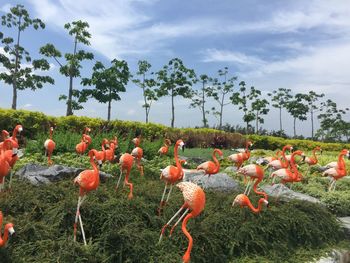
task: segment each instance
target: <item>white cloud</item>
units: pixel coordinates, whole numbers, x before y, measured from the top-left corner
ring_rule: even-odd
[[[20,108],[29,108],[33,107],[33,105],[29,103],[26,103],[28,104],[24,104],[23,106],[20,106]]]
[[[0,11],[4,12],[5,13],[9,13],[10,12],[10,8],[14,5],[8,4],[4,4],[6,5],[1,6]]]
[[[136,111],[135,109],[131,109],[127,110],[127,115],[131,116],[134,115],[135,115]]]

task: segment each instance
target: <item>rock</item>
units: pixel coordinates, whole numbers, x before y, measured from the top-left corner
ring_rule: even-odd
[[[240,190],[239,183],[233,179],[228,175],[224,173],[220,173],[213,175],[211,175],[208,179],[208,176],[204,176],[204,174],[202,171],[198,171],[194,170],[184,169],[185,174],[184,179],[184,181],[190,181],[195,183],[201,186],[205,189],[209,189],[220,192],[227,192],[236,191]]]
[[[202,163],[208,161],[200,157],[191,157],[179,156],[180,161],[181,160],[185,160],[188,164],[193,164],[198,165]]]
[[[233,166],[230,166],[224,169],[226,170],[223,171],[227,172],[236,173],[237,171],[237,167]]]
[[[336,249],[329,253],[327,257],[323,257],[316,262],[317,263],[346,263],[350,262],[350,251],[342,250],[336,250]]]
[[[278,197],[283,200],[287,201],[292,199],[297,200],[301,200],[310,202],[314,203],[323,204],[319,199],[312,197],[308,195],[296,192],[289,189],[289,188],[282,184],[274,184],[273,186],[271,185],[264,185],[260,187],[260,188],[270,196],[273,197]]]
[[[350,217],[338,217],[339,222],[340,221],[346,235],[349,240],[350,240]]]
[[[52,182],[56,182],[68,178],[72,179],[77,176],[80,172],[84,170],[83,168],[78,168],[70,167],[59,165],[55,165],[48,167],[37,164],[29,163],[22,168],[13,175],[22,178],[29,180],[31,184],[36,185],[44,184],[48,184]],[[100,178],[102,182],[107,178],[112,176],[103,172],[100,172]]]

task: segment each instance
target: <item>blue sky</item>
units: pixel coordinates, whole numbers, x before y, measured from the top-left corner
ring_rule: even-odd
[[[90,49],[95,55],[95,59],[107,63],[114,58],[125,59],[134,74],[138,60],[145,59],[151,63],[156,72],[173,57],[180,57],[187,67],[193,68],[199,74],[206,74],[216,77],[217,70],[227,66],[231,75],[237,76],[239,80],[245,80],[248,86],[254,86],[266,93],[280,87],[290,88],[295,92],[305,92],[312,90],[325,93],[328,97],[333,99],[342,107],[348,106],[350,75],[350,6],[347,0],[321,1],[272,0],[268,1],[250,0],[163,1],[157,0],[102,0],[98,1],[86,0],[27,0],[15,2],[25,5],[32,16],[41,18],[46,24],[46,30],[38,31],[29,30],[24,32],[22,45],[29,50],[33,58],[39,58],[38,48],[50,41],[64,53],[73,49],[72,40],[63,27],[65,23],[80,19],[89,22],[92,36]],[[42,111],[51,115],[64,115],[66,106],[63,101],[58,101],[59,94],[66,94],[68,89],[68,79],[59,74],[57,64],[51,59],[52,67],[49,73],[55,80],[55,86],[46,86],[40,91],[19,91],[18,108]],[[122,101],[112,103],[112,119],[136,120],[144,121],[141,90],[130,82],[126,93],[122,95]],[[179,127],[188,127],[202,124],[198,109],[188,109],[189,101],[179,98],[175,106],[176,114],[175,125]],[[169,98],[164,98],[154,104],[150,116],[150,121],[169,125],[171,116]],[[107,106],[92,100],[85,104],[85,109],[75,114],[106,118]],[[242,115],[235,106],[226,106],[223,121],[232,124],[242,124]],[[10,87],[0,83],[0,107],[10,108],[12,91]],[[263,126],[268,129],[278,129],[277,112],[272,109]],[[309,122],[297,123],[297,132],[309,136]],[[0,0],[0,14],[8,11],[14,1]],[[83,64],[82,77],[88,77],[91,73],[92,61]],[[288,133],[292,133],[292,120],[284,112],[285,126]],[[210,125],[217,123],[216,118],[209,116]],[[80,87],[80,80],[74,80],[75,89]],[[13,32],[0,28],[4,32],[13,36]]]

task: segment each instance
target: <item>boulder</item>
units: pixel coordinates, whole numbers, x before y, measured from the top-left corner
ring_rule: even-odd
[[[236,173],[237,171],[237,167],[233,166],[230,166],[224,169],[226,170],[223,171],[227,172]]]
[[[180,161],[181,160],[184,160],[190,165],[194,164],[193,165],[197,166],[202,163],[207,161],[209,160],[206,160],[200,157],[191,157],[179,156]]]
[[[346,263],[350,262],[350,251],[333,249],[326,257],[323,257],[316,262],[317,263]]]
[[[14,176],[18,176],[20,178],[28,180],[32,185],[48,184],[52,182],[56,182],[64,179],[68,179],[68,178],[72,179],[78,175],[78,174],[84,170],[83,168],[68,167],[63,165],[43,166],[39,164],[31,163],[27,164],[15,173]],[[100,171],[100,177],[101,181],[105,181],[105,179],[113,176]]]
[[[282,184],[275,184],[273,185],[264,185],[260,187],[262,190],[268,194],[268,196],[275,197],[279,197],[279,199],[286,201],[294,199],[295,200],[301,200],[310,202],[315,203],[322,204],[322,202],[318,199],[305,194],[300,193],[290,190],[289,188]]]
[[[341,225],[343,228],[346,235],[349,240],[350,240],[350,216],[348,217],[338,217],[338,219],[341,223]]]
[[[220,192],[229,192],[236,191],[240,190],[239,183],[233,179],[228,175],[225,173],[220,173],[213,175],[211,175],[208,179],[208,176],[204,176],[204,174],[202,171],[198,171],[194,170],[184,169],[185,174],[184,179],[184,181],[190,181],[195,183],[201,186],[205,189],[208,189]]]

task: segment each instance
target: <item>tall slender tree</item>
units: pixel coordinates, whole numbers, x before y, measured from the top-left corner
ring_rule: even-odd
[[[21,47],[22,34],[27,28],[32,27],[36,30],[40,28],[44,30],[45,24],[38,18],[31,18],[28,12],[23,5],[17,5],[14,7],[10,8],[10,12],[1,17],[1,21],[2,25],[11,28],[15,31],[15,39],[9,36],[4,36],[4,34],[0,33],[1,42],[4,46],[5,54],[0,54],[0,62],[7,71],[0,73],[0,80],[2,80],[6,83],[12,86],[13,91],[12,104],[12,109],[17,109],[17,94],[18,90],[30,89],[34,90],[42,88],[45,83],[54,84],[54,79],[48,76],[34,74],[35,70],[44,71],[51,69],[49,63],[44,59],[32,60],[32,59],[28,51],[22,46]]]
[[[264,123],[264,119],[263,115],[267,115],[269,111],[268,107],[269,103],[267,100],[262,98],[262,94],[261,91],[253,87],[251,87],[250,93],[247,98],[251,101],[251,112],[256,122],[255,133],[258,134],[259,132],[259,122],[260,124]]]
[[[280,88],[278,89],[271,92],[273,93],[268,93],[268,96],[271,97],[272,106],[275,108],[279,109],[279,117],[280,129],[280,133],[281,135],[283,131],[282,124],[282,109],[286,107],[288,103],[292,98],[291,90],[289,89],[284,88]]]
[[[307,103],[305,103],[301,94],[296,94],[293,98],[292,100],[288,101],[288,103],[286,105],[287,110],[291,115],[293,118],[293,132],[295,138],[296,136],[296,121],[297,119],[302,121],[307,120],[307,114],[309,110]]]
[[[61,52],[52,44],[47,44],[40,48],[40,53],[48,57],[52,57],[56,61],[60,67],[60,73],[69,78],[69,86],[68,95],[62,95],[58,98],[61,100],[66,100],[67,107],[66,116],[73,115],[73,110],[78,110],[82,108],[81,104],[82,100],[79,99],[81,92],[77,89],[73,89],[73,78],[81,77],[80,73],[80,69],[82,68],[81,62],[84,60],[92,60],[94,57],[92,53],[81,50],[83,49],[78,50],[78,44],[81,44],[89,46],[90,44],[89,39],[91,38],[91,34],[88,32],[89,24],[80,20],[70,23],[65,24],[64,27],[68,32],[69,35],[73,36],[73,53],[67,53],[64,55],[66,62],[65,64],[61,62],[57,59],[62,57]]]
[[[208,127],[208,121],[205,114],[209,114],[209,112],[205,107],[207,97],[209,97],[212,92],[212,86],[207,85],[213,80],[211,78],[204,74],[205,75],[200,75],[198,79],[197,80],[201,85],[201,89],[199,90],[194,91],[191,104],[190,103],[190,108],[199,108],[201,113],[202,113],[202,117],[203,127]]]
[[[144,103],[141,107],[145,108],[145,120],[147,124],[149,120],[149,115],[150,111],[153,101],[157,100],[158,98],[154,88],[156,87],[156,82],[154,78],[147,77],[148,74],[153,75],[153,72],[150,73],[151,64],[145,60],[140,60],[142,61],[138,61],[138,70],[135,74],[139,77],[132,80],[135,84],[141,88],[143,92]]]
[[[174,58],[169,61],[167,65],[164,65],[162,69],[156,73],[158,81],[157,95],[158,97],[169,96],[171,97],[171,110],[172,114],[171,121],[171,127],[174,127],[175,119],[175,108],[174,101],[175,97],[180,96],[184,98],[189,98],[193,95],[192,86],[196,80],[196,76],[194,70],[186,68],[181,59],[177,58]]]
[[[314,140],[314,115],[321,110],[321,103],[320,99],[324,97],[325,96],[323,93],[319,94],[313,91],[309,91],[308,94],[301,94],[300,96],[307,102],[309,110],[311,122],[311,128],[312,128],[311,132],[312,140]]]
[[[111,104],[113,100],[116,101],[122,100],[121,99],[118,93],[126,91],[126,86],[130,78],[130,74],[128,66],[126,61],[114,59],[111,62],[112,65],[108,68],[105,67],[102,62],[96,62],[93,68],[93,72],[91,78],[83,78],[81,83],[85,86],[89,85],[90,86],[92,85],[96,87],[93,89],[83,89],[81,92],[81,97],[85,99],[89,97],[92,97],[101,103],[108,103],[108,111],[107,120],[110,121],[111,117]]]
[[[227,96],[233,92],[234,88],[234,83],[237,79],[237,77],[232,77],[228,78],[228,67],[224,67],[223,69],[218,70],[218,74],[221,81],[218,78],[214,79],[214,82],[209,94],[219,105],[219,110],[217,110],[214,106],[212,109],[214,115],[219,117],[219,129],[223,128],[222,127],[223,117],[223,108],[231,103],[228,99],[227,101]]]

